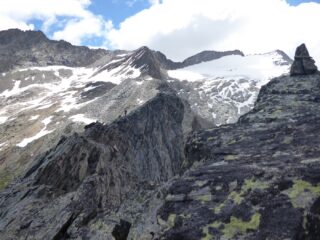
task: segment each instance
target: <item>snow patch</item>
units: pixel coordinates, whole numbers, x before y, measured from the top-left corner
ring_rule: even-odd
[[[2,147],[6,145],[6,142],[2,143],[0,143],[0,152],[2,149]]]
[[[41,121],[44,125],[45,123],[45,127],[52,122],[52,120],[53,116],[50,116]]]
[[[35,116],[32,116],[28,119],[31,121],[36,120],[41,116],[39,115],[33,115]]]
[[[74,115],[68,118],[70,119],[74,122],[81,122],[87,124],[89,124],[97,121],[97,120],[89,118],[84,116],[84,114],[76,114],[78,115]]]
[[[138,105],[142,105],[145,101],[138,98],[137,101]]]
[[[208,62],[204,62],[191,66],[181,69],[176,70],[168,71],[169,76],[182,80],[192,81],[196,81],[209,78],[214,79],[222,76],[226,78],[237,77],[245,77],[253,79],[261,80],[261,86],[267,83],[269,79],[280,75],[288,71],[288,66],[284,65],[279,65],[275,64],[275,60],[281,61],[281,56],[276,53],[267,53],[269,54],[253,55],[248,55],[244,57],[236,55],[228,56]]]
[[[21,142],[16,145],[17,146],[21,148],[24,148],[25,147],[30,143],[50,133],[54,131],[55,130],[46,130],[44,127],[41,131],[34,136],[32,137],[23,139]]]
[[[0,117],[0,124],[2,124],[6,122],[8,118],[9,117],[5,117],[4,116]]]
[[[21,148],[25,147],[30,143],[50,133],[54,131],[55,130],[48,130],[46,129],[48,124],[50,124],[52,121],[53,116],[50,116],[41,121],[45,126],[41,129],[41,131],[32,137],[23,139],[21,142],[16,145],[17,146]]]
[[[21,92],[20,86],[21,82],[22,81],[14,81],[14,85],[12,89],[10,90],[6,90],[0,94],[0,96],[9,97],[17,94]]]

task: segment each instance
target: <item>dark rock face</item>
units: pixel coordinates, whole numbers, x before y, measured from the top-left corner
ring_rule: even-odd
[[[72,238],[91,239],[93,233],[89,231],[88,224],[92,219],[98,219],[99,212],[116,210],[124,200],[129,199],[135,200],[136,193],[167,180],[182,171],[182,165],[185,164],[183,150],[183,136],[181,127],[184,111],[183,105],[179,98],[169,92],[162,92],[133,113],[106,126],[99,123],[94,123],[87,126],[85,132],[81,135],[76,134],[68,138],[62,138],[56,147],[36,160],[34,166],[29,169],[24,177],[4,190],[0,196],[0,239],[61,239]],[[115,231],[116,239],[124,239],[130,228],[127,223],[121,224]]]
[[[319,239],[320,166],[320,130],[319,126],[320,118],[320,73],[293,77],[285,76],[274,79],[262,89],[253,111],[241,117],[237,124],[224,126],[194,133],[189,139],[186,146],[186,156],[188,161],[199,162],[199,166],[192,169],[179,179],[173,182],[164,203],[158,212],[159,223],[164,229],[158,233],[159,239],[262,239]]]
[[[115,239],[116,240],[126,240],[128,236],[130,229],[131,225],[132,224],[126,221],[121,219],[119,224],[116,225],[112,233],[112,234]]]
[[[233,50],[235,51],[226,51],[222,52],[214,51],[204,51],[197,54],[186,59],[182,62],[183,67],[185,67],[201,63],[201,62],[205,62],[210,61],[221,58],[225,56],[235,55],[244,56],[243,52],[242,52],[238,50]]]
[[[18,29],[9,29],[11,30],[0,31],[0,72],[5,72],[17,67],[45,66],[56,65],[62,65],[72,67],[83,67],[93,63],[109,53],[105,50],[101,49],[96,50],[83,47],[74,46],[67,42],[63,41],[54,41],[50,40],[40,31],[22,31]]]
[[[302,44],[296,49],[295,58],[291,68],[290,75],[293,76],[300,75],[304,75],[313,74],[317,72],[317,68],[315,64],[315,62],[310,56],[305,44]]]
[[[86,91],[83,91],[81,94],[81,98],[87,100],[91,100],[95,98],[103,95],[117,85],[114,84],[109,82],[93,82],[95,83],[90,83],[85,86],[85,89],[88,88],[90,89]]]

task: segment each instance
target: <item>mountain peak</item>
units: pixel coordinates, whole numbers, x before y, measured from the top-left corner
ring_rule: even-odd
[[[218,59],[225,56],[234,55],[244,56],[243,52],[242,52],[239,50],[235,50],[231,51],[225,51],[221,52],[217,51],[203,51],[197,54],[186,59],[182,62],[183,66],[186,67],[192,65],[198,64],[202,62],[212,61],[213,60]]]
[[[37,44],[40,42],[44,41],[48,41],[48,39],[42,31],[30,31],[32,30],[23,31],[19,29],[10,29],[8,30],[0,31],[0,45],[16,44],[31,45]]]
[[[305,44],[304,43],[297,47],[295,54],[294,61],[291,68],[290,74],[291,76],[302,75],[307,75],[316,73],[318,70],[316,64],[315,66],[315,62],[311,56],[310,58],[309,52]]]

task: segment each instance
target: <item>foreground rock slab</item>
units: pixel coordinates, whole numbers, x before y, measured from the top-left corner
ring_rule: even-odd
[[[223,126],[195,133],[188,141],[186,148],[186,156],[189,161],[198,162],[199,166],[192,169],[172,184],[165,201],[158,213],[158,218],[163,228],[158,234],[160,239],[250,239],[254,240],[271,239],[318,239],[320,235],[320,147],[320,127],[320,74],[291,77],[287,76],[276,78],[262,88],[254,109],[249,113],[240,118],[237,124]]]

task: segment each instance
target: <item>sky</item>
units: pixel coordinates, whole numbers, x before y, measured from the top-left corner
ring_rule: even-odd
[[[306,43],[310,53],[320,65],[320,35],[318,29],[318,23],[320,23],[320,0],[217,0],[9,0],[0,0],[0,30],[5,30],[11,28],[19,28],[23,30],[41,30],[51,39],[58,40],[62,39],[77,45],[85,45],[91,47],[99,47],[109,49],[123,49],[132,50],[144,45],[162,52],[174,60],[180,60],[204,50],[215,50],[219,51],[239,49],[246,54],[263,53],[279,49],[284,51],[293,57],[295,49],[300,43]]]

